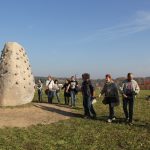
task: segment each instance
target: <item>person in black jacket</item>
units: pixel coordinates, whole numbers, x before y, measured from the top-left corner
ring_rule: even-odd
[[[68,79],[65,81],[65,83],[62,88],[63,90],[64,88],[64,95],[65,105],[69,105],[70,93],[68,92],[67,91],[68,86],[70,82]]]
[[[75,78],[76,77],[72,76],[68,86],[67,88],[67,92],[70,93],[71,99],[71,107],[75,107],[76,105],[76,97],[78,85],[78,83]]]
[[[37,86],[38,96],[38,101],[41,102],[42,102],[42,93],[43,85],[41,80],[39,78]]]
[[[82,76],[82,78],[83,80],[81,89],[83,97],[83,101],[84,113],[85,118],[96,118],[96,113],[92,104],[92,100],[94,96],[94,88],[91,83],[90,79],[90,75],[88,73],[84,73]]]

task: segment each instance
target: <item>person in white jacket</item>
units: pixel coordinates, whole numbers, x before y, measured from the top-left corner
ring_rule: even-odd
[[[46,86],[49,91],[48,92],[48,103],[52,104],[52,102],[54,95],[53,86],[54,88],[54,82],[51,76],[48,76],[48,80],[46,82]]]
[[[127,78],[125,81],[123,81],[121,89],[121,93],[123,97],[123,108],[126,119],[126,123],[127,122],[130,124],[128,125],[133,125],[132,120],[133,122],[133,115],[134,101],[136,97],[136,96],[140,91],[140,89],[138,83],[133,79],[133,75],[132,73],[128,73]],[[129,106],[129,110],[128,108]]]

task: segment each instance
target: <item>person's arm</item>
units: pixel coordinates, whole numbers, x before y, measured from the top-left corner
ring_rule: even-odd
[[[117,85],[117,84],[114,83],[115,93],[116,97],[119,98],[119,90],[117,89],[119,89]]]
[[[69,83],[66,91],[67,92],[68,92],[70,87],[70,85]]]
[[[61,89],[63,90],[65,88],[65,84],[64,84]]]
[[[120,92],[124,98],[127,98],[127,96],[124,92],[125,84],[125,82],[123,82],[121,87],[119,89]]]
[[[140,91],[140,88],[137,82],[135,82],[135,92],[136,96]]]
[[[46,87],[48,90],[49,86],[50,81],[48,79],[46,82]]]
[[[40,90],[42,90],[43,86],[43,84],[41,82],[39,89]]]
[[[100,97],[105,93],[106,89],[106,83],[103,87],[103,88],[100,92],[99,97]]]
[[[57,84],[57,90],[60,90],[59,84]]]
[[[92,98],[93,96],[94,98],[95,94],[94,88],[92,84],[89,85],[90,89]]]

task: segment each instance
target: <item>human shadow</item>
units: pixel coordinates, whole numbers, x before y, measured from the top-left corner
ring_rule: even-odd
[[[137,127],[143,129],[141,128],[148,130],[146,131],[150,132],[150,123],[148,122],[142,121],[138,119],[135,119],[133,125],[133,127]],[[122,117],[118,118],[120,117],[116,118],[116,120],[112,122],[115,124],[120,124],[129,125],[125,120],[125,118],[120,118]],[[108,117],[106,116],[101,116],[96,119],[102,122],[107,122]]]
[[[42,109],[46,111],[53,112],[64,116],[69,117],[81,118],[84,116],[81,114],[79,114],[67,111],[59,109],[60,108],[55,108],[50,106],[49,104],[49,106],[45,106],[40,104],[34,104],[32,105],[38,108]]]
[[[146,129],[149,133],[150,131],[150,123],[148,122],[142,122],[142,121],[133,125],[136,127]]]

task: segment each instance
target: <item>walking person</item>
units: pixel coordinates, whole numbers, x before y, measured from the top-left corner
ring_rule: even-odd
[[[65,105],[69,105],[70,93],[70,91],[67,92],[67,88],[70,82],[68,79],[65,81],[65,83],[62,88],[63,90],[64,88],[64,95]]]
[[[93,106],[92,101],[92,100],[94,96],[94,88],[92,84],[91,85],[90,76],[88,73],[84,73],[82,76],[82,80],[83,80],[81,89],[83,98],[84,115],[85,118],[91,118],[96,119],[96,113]]]
[[[127,79],[124,81],[123,81],[121,89],[121,93],[123,97],[123,108],[125,116],[125,120],[128,124],[129,122],[129,125],[133,125],[133,115],[134,101],[136,97],[136,96],[140,91],[140,89],[138,83],[133,79],[133,75],[132,73],[128,73],[127,75]]]
[[[60,91],[60,88],[58,84],[58,80],[55,80],[54,83],[53,89],[54,95],[57,99],[59,105],[60,101],[59,95]]]
[[[112,121],[116,120],[114,109],[114,107],[118,105],[119,103],[119,95],[117,86],[112,79],[111,75],[109,74],[108,73],[105,77],[105,84],[101,92],[100,93],[99,97],[104,94],[104,98],[103,102],[104,104],[108,104],[109,106],[109,116],[107,122],[111,123]]]
[[[38,94],[38,101],[41,102],[42,102],[42,93],[43,85],[41,81],[42,80],[38,80],[37,88]]]
[[[75,107],[76,103],[76,95],[78,86],[78,82],[76,81],[74,76],[72,76],[69,84],[67,88],[67,92],[70,93],[71,97],[71,107]]]
[[[48,80],[46,82],[46,87],[48,90],[47,97],[48,95],[48,103],[52,104],[52,101],[54,96],[53,85],[54,87],[54,82],[51,76],[48,76]]]

